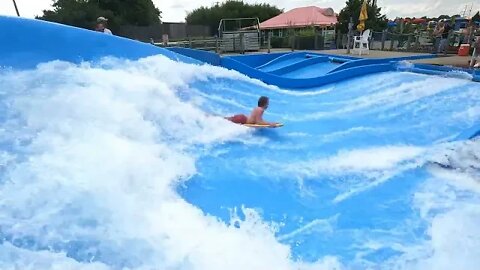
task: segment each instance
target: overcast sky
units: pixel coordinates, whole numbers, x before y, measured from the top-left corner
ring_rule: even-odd
[[[468,5],[467,12],[467,16],[470,9],[470,5],[473,4],[473,8],[472,15],[480,9],[480,0],[471,1],[459,0],[378,0],[377,2],[389,18],[412,16],[420,17],[423,16],[437,16],[443,14],[453,15],[456,14],[463,14],[466,5]],[[163,13],[163,21],[168,22],[175,22],[184,21],[186,13],[202,5],[210,5],[216,2],[215,0],[152,0]],[[345,0],[271,0],[267,1],[257,0],[245,0],[245,2],[254,3],[268,2],[276,5],[286,11],[295,7],[313,5],[320,7],[332,7],[337,13],[345,4]],[[54,0],[16,0],[21,16],[33,18],[36,15],[40,15],[44,9],[49,9]],[[0,15],[15,15],[15,12],[12,0],[0,0]],[[222,3],[222,0],[217,1]]]

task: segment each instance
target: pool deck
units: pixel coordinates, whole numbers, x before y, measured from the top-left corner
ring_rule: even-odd
[[[469,68],[469,64],[471,57],[472,56],[466,56],[451,55],[444,57],[440,57],[428,59],[415,60],[411,61],[414,63],[418,63],[435,65],[452,66],[456,67]]]
[[[409,60],[414,63],[418,63],[436,65],[452,66],[465,68],[469,68],[469,63],[471,56],[462,56],[454,55],[449,54],[449,55],[432,58],[413,60]],[[368,58],[385,58],[402,57],[416,55],[431,55],[427,53],[396,52],[371,50],[369,55],[361,55],[361,57]],[[319,52],[338,55],[347,55],[346,50],[325,50]],[[348,54],[352,56],[358,56],[355,54]]]
[[[371,50],[370,49],[369,54],[364,54],[360,55],[352,53],[348,54],[347,53],[346,49],[340,49],[336,50],[322,50],[317,52],[338,55],[346,55],[359,57],[366,58],[387,58],[406,57],[416,55],[430,55],[432,54],[424,53],[419,53],[399,52],[383,51]]]

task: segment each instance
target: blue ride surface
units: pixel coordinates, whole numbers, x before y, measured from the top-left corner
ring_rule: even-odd
[[[177,49],[170,51],[127,39],[41,21],[0,17],[0,155],[0,269],[194,269],[207,270],[283,269],[476,269],[480,262],[480,228],[480,141],[474,138],[479,133],[480,101],[479,83],[471,81],[475,76],[450,69],[411,65],[389,60],[368,60],[313,54],[276,54],[221,58],[212,53]],[[264,118],[286,124],[279,129],[255,130],[230,123],[217,116],[249,112],[261,95],[269,96],[271,102]],[[222,68],[229,63],[244,74]],[[264,81],[272,80],[273,87],[245,75]]]
[[[310,52],[298,52],[232,56],[221,57],[214,53],[184,48],[169,48],[169,50],[191,57],[200,61],[238,71],[252,78],[258,79],[266,83],[289,89],[307,89],[313,87],[318,87],[347,79],[370,74],[401,69],[424,74],[435,75],[463,76],[469,73],[473,81],[480,81],[480,71],[449,67],[439,67],[430,65],[412,64],[405,66],[398,66],[401,61],[431,58],[437,57],[432,54],[424,54],[400,57],[365,59],[357,57],[332,55]]]
[[[97,60],[101,57],[106,56],[120,57],[128,59],[137,59],[144,57],[155,55],[160,53],[172,59],[193,63],[199,62],[183,56],[184,55],[175,54],[146,43],[138,42],[118,37],[105,38],[105,36],[99,33],[58,24],[45,22],[40,23],[37,21],[24,19],[13,17],[4,17],[0,16],[0,24],[5,26],[0,33],[0,38],[3,42],[0,46],[0,65],[21,68],[30,68],[39,63],[55,60],[63,60],[77,63],[83,61],[92,61]],[[21,35],[17,34],[22,32],[27,34]],[[94,48],[90,47],[94,44]]]

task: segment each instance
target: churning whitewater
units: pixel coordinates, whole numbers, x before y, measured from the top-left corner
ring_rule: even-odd
[[[172,61],[162,55],[133,61],[107,58],[95,63],[74,64],[58,61],[40,64],[33,70],[0,69],[0,269],[169,269],[173,270],[318,269],[474,269],[480,262],[480,230],[477,225],[480,220],[480,141],[449,141],[480,117],[478,85],[467,80],[426,76],[411,73],[389,72],[351,80],[302,93],[268,86],[232,71],[206,65],[192,65]],[[287,123],[284,128],[273,131],[255,131],[227,122],[220,116],[248,112],[261,94],[271,96],[271,107],[265,117]]]

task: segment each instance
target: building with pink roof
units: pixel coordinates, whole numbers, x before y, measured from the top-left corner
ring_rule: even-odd
[[[286,29],[290,28],[299,29],[297,28],[314,27],[324,28],[333,27],[337,22],[337,17],[332,8],[321,8],[314,6],[309,6],[307,7],[302,7],[293,9],[287,12],[283,13],[264,22],[260,23],[260,29],[263,30]]]
[[[267,33],[271,34],[272,39],[271,43],[274,48],[278,47],[293,46],[304,49],[318,49],[329,48],[335,45],[335,27],[338,21],[337,16],[332,8],[322,8],[314,6],[296,8],[260,23],[258,28],[262,31],[265,39]],[[290,38],[285,38],[299,32],[303,32],[293,42],[296,44],[292,46]],[[307,31],[302,31],[303,28]]]

